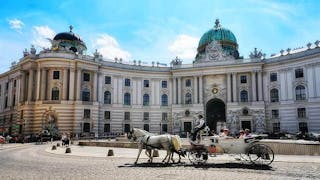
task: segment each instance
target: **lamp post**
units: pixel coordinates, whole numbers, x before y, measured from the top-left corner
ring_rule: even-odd
[[[160,124],[159,132],[161,135],[162,131],[161,125],[162,125],[160,121],[160,123],[159,126]]]

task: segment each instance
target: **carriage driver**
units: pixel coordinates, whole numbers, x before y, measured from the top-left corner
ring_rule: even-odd
[[[195,126],[194,131],[192,135],[192,141],[195,141],[196,139],[196,137],[199,131],[205,128],[205,122],[202,115],[198,115],[198,118],[196,122],[197,126]]]

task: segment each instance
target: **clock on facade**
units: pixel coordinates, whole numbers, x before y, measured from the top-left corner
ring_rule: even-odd
[[[217,94],[218,93],[218,89],[217,88],[213,88],[212,91],[213,94]]]

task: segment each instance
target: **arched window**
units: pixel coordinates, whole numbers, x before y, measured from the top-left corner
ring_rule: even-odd
[[[111,93],[109,91],[105,91],[104,94],[104,104],[111,104]]]
[[[82,101],[90,101],[90,91],[86,89],[82,91]]]
[[[192,97],[190,93],[186,93],[185,98],[185,104],[192,104]]]
[[[52,87],[52,98],[50,99],[55,100],[59,100],[59,88],[58,87],[54,87],[53,89]]]
[[[164,93],[161,97],[161,106],[168,106],[168,96],[165,94]]]
[[[243,102],[248,102],[248,92],[246,90],[242,90],[240,93],[240,101]]]
[[[273,102],[279,102],[279,98],[278,89],[272,89],[270,92],[270,101]]]
[[[130,93],[125,93],[124,96],[124,105],[131,105],[131,97]]]
[[[143,97],[143,106],[148,106],[149,104],[149,95],[148,94],[144,94]]]
[[[296,94],[296,100],[305,100],[306,98],[305,87],[301,85],[300,85],[298,86],[297,86],[295,90]]]

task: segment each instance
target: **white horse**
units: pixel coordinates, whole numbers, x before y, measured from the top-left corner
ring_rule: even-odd
[[[152,149],[164,149],[168,152],[166,156],[163,160],[164,163],[167,158],[167,163],[169,163],[170,159],[172,159],[173,152],[177,152],[180,156],[179,152],[181,151],[181,143],[180,138],[179,136],[167,134],[163,135],[155,135],[144,130],[133,128],[131,132],[128,133],[128,139],[132,138],[135,142],[137,139],[138,143],[138,148],[139,150],[137,158],[135,162],[135,164],[137,163],[142,150],[145,145],[146,149],[146,153],[149,157],[149,161],[152,162]],[[147,153],[148,151],[149,155]]]

